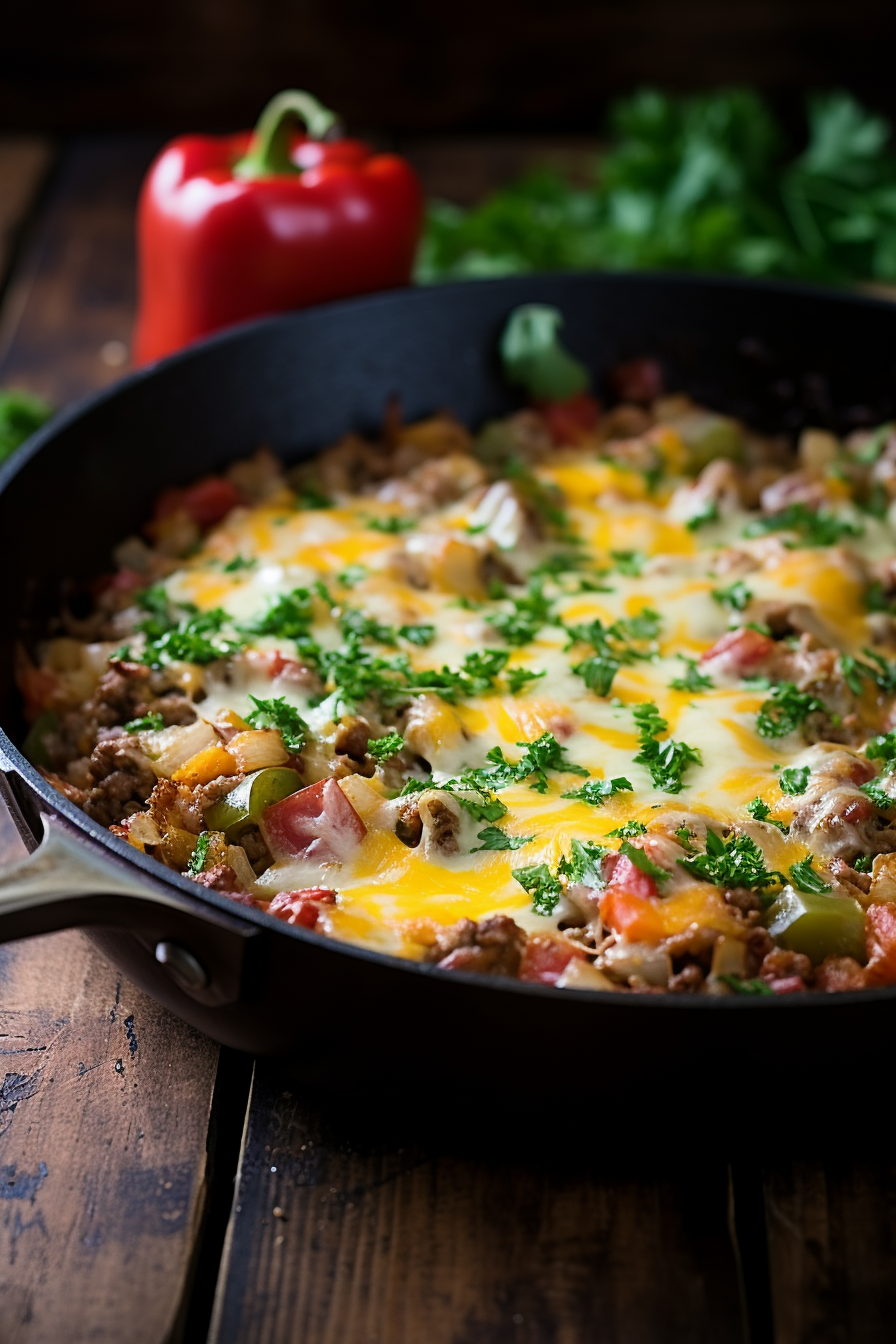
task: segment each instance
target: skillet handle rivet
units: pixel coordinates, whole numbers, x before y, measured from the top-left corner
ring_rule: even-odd
[[[155,947],[155,958],[158,963],[164,966],[171,976],[186,988],[193,990],[204,988],[208,983],[208,976],[202,965],[187,949],[176,943],[168,941],[160,941]]]

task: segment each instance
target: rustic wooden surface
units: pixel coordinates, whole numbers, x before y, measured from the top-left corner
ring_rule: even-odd
[[[508,1142],[472,1121],[453,1130],[307,1094],[273,1062],[258,1061],[247,1108],[248,1063],[212,1045],[120,978],[81,935],[70,932],[0,950],[0,1344],[117,1343],[172,1344],[418,1344],[641,1344],[729,1344],[879,1344],[892,1338],[896,1291],[896,1167],[887,1159],[886,1116],[872,1110],[851,1135],[825,1132],[823,1110],[811,1154],[798,1133],[791,1162],[782,1153],[771,1097],[768,1129],[732,1161],[683,1150],[666,1138],[663,1099],[655,1116],[623,1117],[624,1129],[650,1133],[649,1163],[608,1159],[606,1120],[575,1115],[573,1092],[565,1129],[527,1137],[524,1116]],[[24,384],[60,403],[113,380],[125,368],[134,301],[132,211],[139,178],[156,142],[100,139],[75,145],[43,191],[37,219],[21,241],[0,319],[0,383]],[[525,164],[554,156],[577,169],[588,162],[589,144],[492,140],[473,153],[468,143],[407,142],[432,192],[466,200]],[[46,170],[47,148],[10,158],[0,140],[0,236],[14,238]],[[0,815],[0,864],[21,850],[7,819]],[[725,1124],[712,1091],[705,1106],[707,1133]]]

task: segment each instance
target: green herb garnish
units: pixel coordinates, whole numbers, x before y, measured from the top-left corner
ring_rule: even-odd
[[[545,863],[512,870],[512,875],[531,897],[534,913],[549,916],[554,912],[563,894],[562,884]]]
[[[711,590],[711,595],[715,601],[732,611],[742,612],[752,599],[753,595],[742,580],[738,580],[726,588],[715,588]]]
[[[654,703],[646,702],[635,707],[633,714],[638,727],[641,749],[633,760],[646,765],[657,788],[669,793],[680,793],[684,785],[683,774],[691,764],[702,764],[702,756],[698,749],[670,738],[660,741],[656,740],[668,727],[667,721],[663,719]]]
[[[211,841],[211,832],[205,831],[198,835],[194,849],[186,867],[186,873],[193,876],[201,874],[204,870]]]
[[[778,782],[782,792],[789,795],[799,795],[805,792],[810,774],[810,767],[806,765],[801,767],[789,767],[782,770],[778,777]]]
[[[404,739],[399,733],[390,733],[378,739],[369,739],[367,745],[367,751],[379,764],[383,764],[401,751],[404,746]]]
[[[533,840],[535,836],[512,836],[495,826],[489,826],[478,832],[477,836],[483,843],[469,851],[473,853],[484,851],[510,851],[517,850]]]
[[[809,893],[820,894],[832,892],[832,887],[812,868],[813,858],[809,856],[797,863],[790,865],[789,871],[792,884],[800,890]]]
[[[150,712],[142,716],[129,721],[124,726],[126,731],[132,735],[142,731],[158,731],[164,728],[164,718],[159,712]]]
[[[246,721],[256,728],[263,729],[276,729],[280,731],[285,748],[291,752],[299,752],[304,744],[307,726],[296,708],[288,703],[283,697],[271,699],[262,699],[250,694],[249,699],[253,701],[256,708],[246,715]]]
[[[757,732],[764,738],[777,738],[786,736],[802,725],[811,713],[825,712],[826,708],[821,700],[807,692],[800,691],[793,682],[781,682],[771,686],[770,697],[761,706],[756,719]]]
[[[577,788],[561,795],[566,798],[582,801],[595,806],[602,806],[608,798],[612,797],[622,791],[633,791],[633,785],[623,776],[610,779],[589,779],[582,785]]]

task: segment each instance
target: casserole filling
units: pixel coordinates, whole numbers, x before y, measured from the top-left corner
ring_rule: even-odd
[[[320,934],[440,965],[580,989],[756,995],[859,988],[896,983],[896,562],[893,557],[896,433],[890,425],[841,438],[804,430],[795,449],[678,397],[658,397],[647,364],[621,375],[630,400],[601,415],[586,396],[523,411],[471,433],[446,415],[404,426],[391,413],[378,440],[352,436],[288,473],[264,450],[225,474],[163,495],[144,537],[123,541],[86,617],[67,610],[32,658],[22,650],[18,677],[32,726],[24,750],[59,790],[138,849],[202,884]]]

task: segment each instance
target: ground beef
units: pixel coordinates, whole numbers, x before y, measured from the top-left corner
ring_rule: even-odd
[[[734,888],[724,890],[723,895],[725,902],[744,916],[757,915],[762,911],[763,905],[762,899],[758,891],[744,888]]]
[[[465,919],[450,927],[439,930],[436,941],[426,954],[426,960],[434,962],[442,969],[459,970],[512,977],[518,976],[526,943],[526,934],[509,916],[495,915],[475,923]]]
[[[777,947],[766,954],[759,969],[759,976],[771,983],[797,977],[805,983],[811,982],[813,975],[812,963],[807,955]]]
[[[126,734],[100,741],[90,755],[89,768],[94,784],[84,792],[83,801],[79,804],[89,816],[107,826],[121,821],[127,816],[143,808],[156,783],[156,777],[148,761],[132,738]]]
[[[668,991],[673,992],[696,992],[703,986],[705,979],[705,971],[695,963],[689,963],[683,967],[681,971],[673,975],[668,982]]]
[[[200,886],[226,894],[238,893],[240,889],[235,872],[226,864],[222,863],[200,873],[190,875],[192,880]]]

